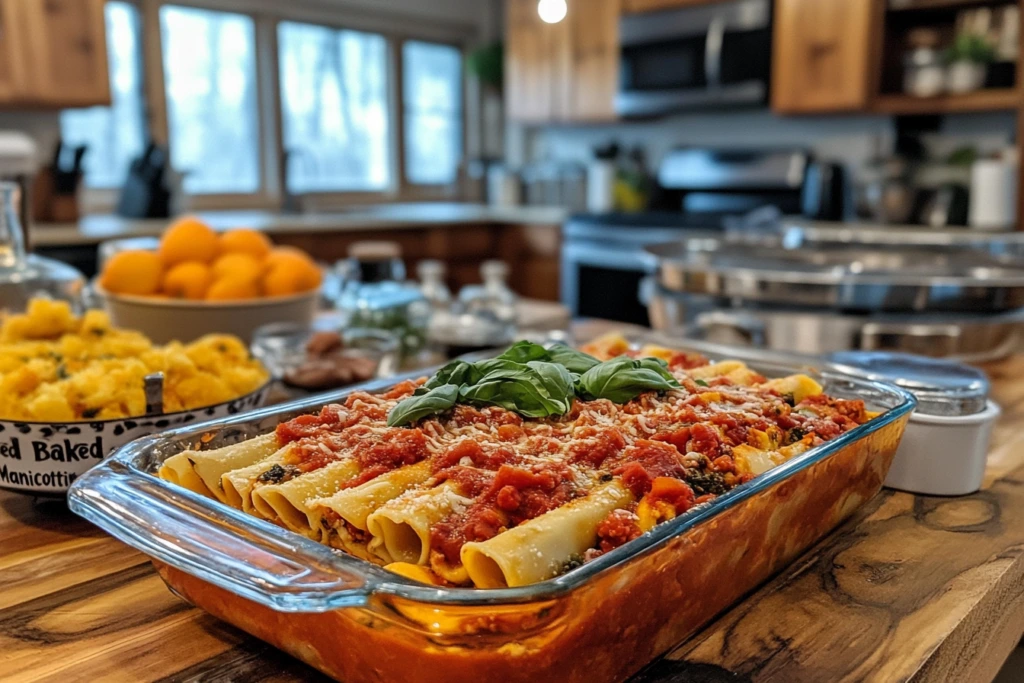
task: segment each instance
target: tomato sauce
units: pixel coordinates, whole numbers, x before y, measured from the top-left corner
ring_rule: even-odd
[[[639,527],[637,516],[633,513],[626,510],[614,510],[598,526],[597,532],[599,539],[599,546],[602,552],[608,552],[638,537],[643,533]]]
[[[673,370],[679,369],[682,370],[687,370],[707,365],[709,362],[708,358],[700,354],[696,353],[677,352],[670,357],[668,361],[668,367]]]
[[[417,464],[428,456],[427,441],[423,431],[417,428],[390,428],[375,440],[361,442],[354,455],[361,468],[368,468],[381,465],[388,471],[407,465]]]
[[[457,427],[463,427],[473,425],[488,425],[492,426],[509,425],[523,426],[523,418],[518,414],[500,407],[488,407],[480,409],[468,405],[458,404],[452,410],[451,422]]]
[[[688,452],[696,452],[707,456],[712,459],[719,454],[721,447],[721,439],[718,431],[713,427],[703,423],[699,423],[691,426],[691,439],[688,445]]]
[[[556,463],[547,463],[543,466],[530,469],[511,465],[503,465],[495,472],[466,467],[453,467],[438,474],[439,479],[458,482],[461,495],[478,499],[464,512],[451,515],[431,527],[431,542],[450,564],[458,564],[462,546],[468,542],[488,540],[507,528],[511,528],[559,507],[580,494],[572,483],[572,472],[567,466]]]
[[[571,462],[585,464],[595,469],[599,469],[607,459],[617,456],[626,446],[625,439],[619,430],[612,428],[584,427],[577,431],[575,435],[581,441],[575,441],[569,446],[570,458]]]

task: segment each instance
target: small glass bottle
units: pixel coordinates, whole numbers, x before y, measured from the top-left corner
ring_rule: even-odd
[[[81,272],[67,264],[26,252],[24,234],[20,219],[21,187],[15,182],[0,182],[0,310],[19,312],[24,311],[31,299],[40,297],[68,301],[77,310],[80,306],[85,279]]]
[[[482,285],[464,287],[460,293],[459,299],[468,313],[486,315],[502,322],[513,324],[516,320],[516,309],[517,297],[507,285],[509,267],[505,262],[497,260],[487,260],[481,266]]]
[[[452,295],[445,282],[446,268],[443,262],[431,258],[420,262],[417,266],[417,273],[420,283],[420,291],[433,309],[438,310],[447,310],[451,307]]]

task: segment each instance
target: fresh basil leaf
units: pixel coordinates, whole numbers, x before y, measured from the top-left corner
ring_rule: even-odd
[[[414,423],[426,417],[442,413],[452,408],[458,400],[460,387],[455,384],[446,384],[434,388],[419,396],[414,395],[399,402],[388,414],[387,424],[391,427],[403,426]]]
[[[681,387],[662,363],[653,358],[634,359],[622,356],[595,366],[582,375],[577,384],[581,393],[590,398],[603,398],[618,403],[626,403],[645,391],[666,391]]]
[[[475,384],[461,387],[460,400],[475,404],[496,405],[529,417],[545,417],[564,414],[571,406],[573,395],[573,378],[564,367],[546,362],[534,361],[524,364],[502,359],[481,362],[479,369],[484,373],[482,379]]]
[[[465,384],[474,384],[491,379],[502,378],[510,378],[525,377],[529,374],[529,369],[525,363],[521,363],[514,361],[498,357],[496,358],[480,361],[474,364],[474,370],[476,374],[476,382],[468,382]]]
[[[450,384],[460,386],[466,384],[472,384],[480,378],[480,374],[474,365],[461,360],[454,360],[442,367],[423,385],[413,393],[418,396],[424,395],[435,388]]]
[[[564,344],[556,344],[547,350],[550,362],[559,364],[567,368],[570,372],[582,375],[584,373],[600,363],[601,361],[590,355],[574,349]]]
[[[564,404],[551,398],[538,385],[535,381],[527,379],[513,381],[505,380],[486,381],[469,387],[463,387],[460,393],[460,400],[473,404],[481,404],[498,406],[517,413],[525,417],[538,418],[564,414]]]
[[[545,361],[549,360],[549,351],[542,346],[525,340],[516,343],[497,358],[501,360],[506,360],[524,364],[529,362],[538,360]]]
[[[544,389],[552,400],[560,402],[562,407],[558,414],[564,414],[570,410],[575,393],[574,384],[576,379],[563,365],[552,362],[532,361],[526,364],[530,370],[534,373]]]
[[[697,379],[696,378],[695,383],[696,384],[703,387],[709,387],[710,385],[705,381],[701,379]]]

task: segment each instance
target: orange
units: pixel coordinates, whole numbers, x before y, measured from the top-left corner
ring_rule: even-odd
[[[235,229],[222,234],[220,238],[221,253],[240,253],[250,255],[257,259],[261,260],[270,254],[273,247],[272,242],[261,232],[249,229]]]
[[[249,254],[245,253],[228,253],[219,257],[212,265],[212,271],[215,278],[220,279],[229,276],[238,279],[256,281],[260,276],[263,270],[261,262]]]
[[[155,294],[159,288],[162,274],[161,259],[154,251],[132,250],[117,253],[106,262],[99,284],[107,291],[118,294],[127,294],[144,296]]]
[[[162,292],[173,298],[197,300],[203,299],[213,279],[213,275],[210,268],[206,264],[196,261],[187,261],[179,264],[171,268],[163,278]]]
[[[264,275],[263,282],[264,293],[268,296],[284,296],[312,290],[320,286],[322,275],[320,269],[309,258],[303,258],[285,259],[281,260]]]
[[[250,299],[259,297],[260,293],[259,288],[255,280],[228,275],[224,277],[216,279],[209,289],[206,294],[206,301],[222,301]]]
[[[172,265],[188,261],[197,261],[205,263],[213,262],[219,251],[220,245],[218,236],[211,228],[201,221],[193,217],[185,217],[172,224],[164,234],[159,249],[159,254],[165,265]]]
[[[280,263],[287,262],[294,262],[298,259],[307,262],[311,261],[306,252],[296,247],[290,246],[281,246],[273,248],[269,255],[264,259],[263,263],[265,271],[269,271]]]

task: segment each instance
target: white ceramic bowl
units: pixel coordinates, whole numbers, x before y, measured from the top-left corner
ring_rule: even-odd
[[[137,438],[177,426],[224,417],[263,406],[272,384],[268,383],[253,392],[230,401],[201,408],[155,416],[126,418],[98,421],[56,422],[32,422],[0,420],[0,488],[37,496],[63,496],[70,485],[76,478],[120,447]]]
[[[319,290],[283,297],[272,297],[238,301],[212,302],[169,299],[105,293],[97,284],[95,291],[115,327],[140,331],[158,345],[174,340],[186,343],[210,333],[224,333],[234,335],[249,343],[256,329],[268,323],[287,322],[310,325],[316,315]]]
[[[992,429],[1001,412],[998,405],[989,399],[983,412],[968,415],[952,416],[931,415],[914,412],[911,416],[905,432],[884,484],[885,486],[919,494],[955,496],[973,493],[979,490],[984,478]]]

